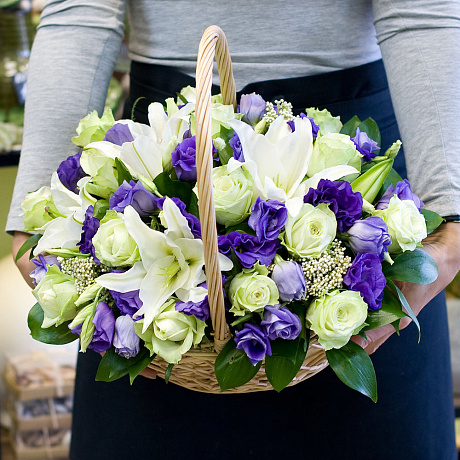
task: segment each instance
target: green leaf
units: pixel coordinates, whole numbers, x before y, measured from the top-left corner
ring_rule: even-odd
[[[233,150],[229,144],[229,140],[232,138],[234,130],[231,128],[227,128],[221,124],[219,136],[225,143],[225,148],[218,150],[219,159],[221,164],[224,165],[228,164],[229,159],[233,157]]]
[[[195,216],[195,217],[199,218],[198,198],[194,192],[192,192],[190,203],[190,204],[187,208],[188,212],[189,212]]]
[[[380,148],[381,144],[381,140],[380,131],[377,124],[373,119],[369,117],[365,120],[359,124],[358,128],[359,128],[361,132],[365,132],[368,136],[369,138],[373,140],[377,143]]]
[[[422,208],[420,213],[424,216],[426,224],[427,230],[427,234],[429,234],[433,232],[444,220],[440,215],[435,212]]]
[[[416,248],[414,251],[407,251],[395,257],[392,265],[386,262],[382,264],[383,272],[386,278],[395,281],[404,281],[419,284],[429,284],[435,281],[438,276],[438,269],[435,261],[429,254],[424,251]]]
[[[340,349],[333,349],[326,351],[326,356],[332,369],[341,381],[351,388],[369,397],[373,402],[377,402],[377,384],[375,372],[372,362],[369,356],[360,346],[355,343],[350,341],[349,343]]]
[[[265,359],[265,372],[269,381],[275,390],[279,392],[289,384],[297,374],[305,359],[307,351],[305,348],[305,340],[300,337],[294,340],[288,340],[278,339],[271,342],[272,356],[267,355]]]
[[[188,183],[181,181],[172,180],[166,171],[156,176],[153,182],[154,182],[157,187],[160,194],[165,196],[172,197],[176,197],[185,203],[186,207],[189,207],[191,202],[192,196],[192,187]]]
[[[396,321],[399,321],[403,317],[408,316],[402,310],[401,304],[397,297],[386,287],[384,291],[384,295],[381,308],[377,310],[369,312],[366,321],[366,325],[361,331],[367,331],[384,325],[391,324]]]
[[[44,313],[38,301],[30,310],[28,316],[28,324],[32,337],[37,341],[48,344],[61,345],[66,344],[78,339],[78,335],[72,333],[68,327],[70,320],[58,326],[51,326],[48,328],[43,328],[41,327],[44,317]]]
[[[215,374],[222,391],[243,385],[252,379],[257,373],[261,367],[262,361],[258,363],[254,366],[249,359],[243,350],[237,349],[235,341],[231,338],[216,358],[215,367]]]
[[[415,324],[418,330],[419,334],[418,342],[419,340],[420,342],[421,332],[420,325],[418,320],[415,314],[411,308],[404,295],[400,289],[398,288],[394,282],[388,279],[387,280],[387,281],[391,288],[397,293],[399,300],[400,300],[403,307],[406,311],[408,315]]]
[[[135,360],[133,364],[128,366],[128,371],[130,378],[130,384],[132,385],[136,377],[151,363],[157,354],[150,356],[150,351],[144,347],[135,358],[129,358]]]
[[[110,201],[101,199],[96,201],[93,208],[93,217],[94,217],[100,220],[103,218],[109,209],[109,202]]]
[[[165,383],[168,383],[174,366],[174,363],[169,363],[167,368],[165,372],[165,379],[164,377]]]
[[[144,347],[135,357],[127,359],[116,353],[114,348],[110,347],[105,353],[100,362],[96,376],[96,381],[102,381],[109,382],[114,381],[126,375],[130,374],[130,382],[132,383],[137,375],[151,362],[154,356],[150,356],[150,352]]]
[[[115,159],[115,164],[118,174],[117,181],[118,179],[118,185],[122,185],[125,180],[128,184],[133,178],[127,167],[125,165],[117,156]]]
[[[353,137],[356,135],[356,128],[360,125],[361,121],[357,116],[355,116],[345,123],[340,131],[341,134],[344,134]]]
[[[16,262],[28,251],[31,249],[35,248],[38,243],[38,242],[42,236],[42,234],[34,234],[26,240],[20,248],[16,256],[15,261]],[[33,256],[31,252],[31,254],[31,259]]]

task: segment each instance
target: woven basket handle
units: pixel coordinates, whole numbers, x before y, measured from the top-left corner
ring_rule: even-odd
[[[236,108],[236,90],[232,70],[232,66],[225,34],[219,26],[210,26],[205,31],[200,42],[197,61],[196,78],[196,89],[197,93],[196,108],[196,148],[197,182],[199,201],[199,214],[201,225],[210,311],[214,335],[215,350],[220,351],[228,335],[228,328],[226,324],[221,272],[219,267],[216,222],[213,198],[212,181],[211,177],[213,164],[211,129],[211,98],[212,76],[214,55],[216,58],[224,104],[232,105]]]

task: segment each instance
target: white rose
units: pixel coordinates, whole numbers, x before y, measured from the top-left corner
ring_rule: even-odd
[[[426,223],[424,218],[415,205],[414,201],[410,200],[401,200],[395,195],[390,199],[388,208],[375,211],[374,215],[381,217],[387,225],[392,242],[388,248],[388,252],[392,253],[408,251],[413,251],[427,235]]]
[[[358,333],[362,328],[367,317],[368,308],[358,291],[344,291],[334,290],[313,301],[308,308],[306,320],[309,327],[317,334],[319,343],[327,350],[334,348],[340,348],[349,342],[351,336]]]
[[[249,172],[239,168],[229,173],[226,166],[213,168],[212,177],[215,209],[217,222],[228,227],[241,222],[250,214],[250,210],[253,200],[253,194],[254,182],[252,177]]]
[[[335,237],[337,232],[337,223],[335,215],[329,208],[327,204],[321,203],[316,207],[308,203],[304,203],[301,208],[300,212],[294,217],[288,216],[284,232],[282,235],[282,242],[291,254],[301,258],[318,256],[329,246]]]

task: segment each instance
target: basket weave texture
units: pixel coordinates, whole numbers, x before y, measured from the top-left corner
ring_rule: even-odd
[[[220,27],[213,25],[206,29],[200,42],[197,59],[196,80],[197,99],[196,104],[196,146],[197,184],[199,199],[199,217],[201,222],[207,285],[214,341],[208,344],[202,344],[200,348],[191,350],[184,355],[179,363],[174,365],[169,381],[180,386],[199,392],[220,394],[227,393],[246,393],[273,389],[266,376],[263,364],[253,379],[239,387],[221,391],[214,372],[214,364],[219,352],[230,338],[229,328],[226,323],[221,273],[218,260],[217,232],[211,176],[212,171],[211,104],[211,94],[213,63],[216,58],[224,104],[236,106],[236,92],[231,60],[225,35]],[[323,347],[318,343],[316,336],[312,335],[307,355],[301,368],[296,376],[288,386],[294,385],[311,377],[329,365]],[[168,363],[157,356],[149,367],[157,372],[164,379]]]

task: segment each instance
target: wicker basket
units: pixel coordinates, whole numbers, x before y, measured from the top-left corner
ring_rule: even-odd
[[[209,304],[214,335],[214,342],[189,351],[185,354],[180,362],[174,366],[169,381],[173,383],[192,390],[208,393],[243,393],[268,390],[273,389],[266,376],[263,365],[252,380],[242,386],[222,392],[214,374],[214,363],[219,352],[230,338],[230,332],[225,320],[225,313],[221,274],[218,261],[217,231],[211,178],[212,168],[211,107],[211,94],[213,63],[216,58],[224,104],[232,104],[236,109],[236,91],[226,37],[222,30],[217,26],[211,26],[206,29],[200,42],[197,61],[196,80],[197,99],[196,106],[196,147],[197,183],[199,198],[199,216],[201,221]],[[312,336],[305,360],[300,370],[289,386],[300,382],[316,374],[328,365],[324,350],[317,341],[315,336]],[[160,377],[164,378],[168,363],[157,356],[148,367],[155,370]]]

